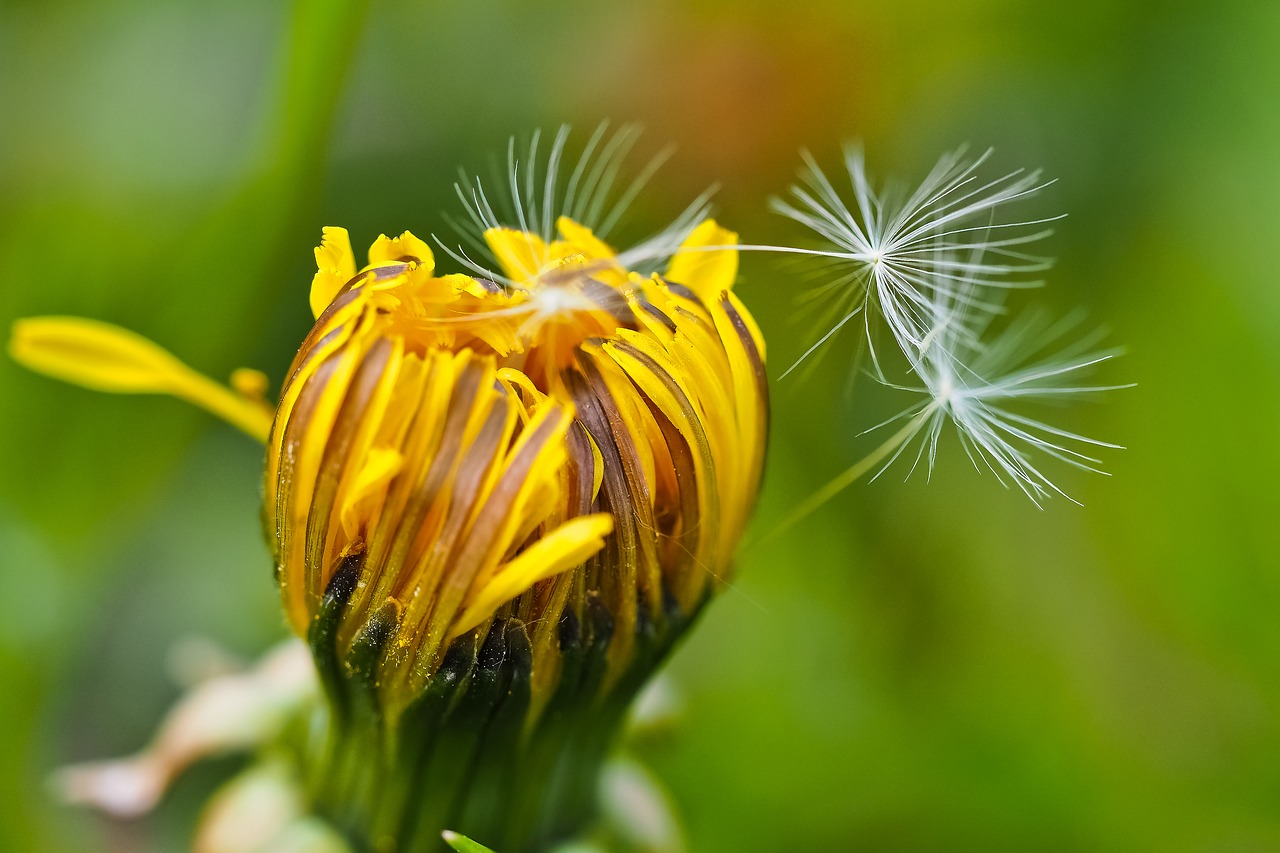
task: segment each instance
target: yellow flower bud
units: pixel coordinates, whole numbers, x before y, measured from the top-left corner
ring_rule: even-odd
[[[287,613],[296,631],[305,635],[319,614],[325,594],[344,564],[356,574],[337,629],[337,655],[347,655],[372,617],[394,613],[394,624],[376,663],[380,702],[395,715],[424,690],[451,641],[501,617],[529,625],[536,689],[553,689],[559,662],[559,626],[566,613],[581,625],[589,600],[597,599],[614,621],[609,658],[615,679],[630,659],[637,622],[661,622],[665,606],[693,614],[709,589],[726,579],[759,482],[767,416],[762,343],[754,322],[729,291],[736,268],[735,250],[692,251],[695,247],[729,245],[737,236],[706,221],[670,263],[680,282],[621,271],[612,252],[584,227],[562,218],[559,240],[546,245],[537,235],[495,228],[485,236],[514,287],[462,275],[435,277],[426,245],[410,234],[374,243],[369,266],[348,280],[324,308],[289,372],[269,441],[265,512]]]
[[[550,837],[579,820],[602,758],[630,699],[713,591],[725,583],[760,481],[767,422],[767,394],[760,331],[730,290],[736,271],[736,236],[709,221],[692,230],[664,276],[633,273],[590,229],[561,217],[556,240],[503,227],[483,234],[501,273],[436,277],[427,247],[410,234],[375,242],[368,265],[332,292],[287,376],[267,448],[266,521],[286,611],[295,631],[308,638],[332,706],[333,746],[316,773],[337,780],[317,806],[338,824],[388,833],[406,850],[426,849],[446,825],[512,844]],[[539,777],[555,766],[564,779],[548,787]]]

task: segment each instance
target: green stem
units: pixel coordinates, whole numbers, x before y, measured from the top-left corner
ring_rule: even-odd
[[[613,679],[607,673],[614,618],[597,600],[587,607],[585,625],[570,613],[561,620],[560,641],[563,669],[541,715],[532,721],[534,658],[526,625],[515,618],[495,620],[481,644],[479,635],[466,635],[451,646],[422,696],[400,714],[387,716],[377,704],[377,662],[391,633],[389,619],[374,619],[359,632],[348,653],[338,657],[333,626],[351,590],[347,571],[340,571],[331,583],[310,636],[313,653],[325,674],[332,740],[312,742],[320,749],[310,768],[329,777],[314,790],[313,808],[345,834],[356,851],[428,853],[445,850],[440,831],[450,828],[507,853],[528,853],[547,849],[583,828],[595,815],[598,778],[632,700],[698,611],[686,615],[669,596],[662,612],[638,618],[632,659]]]

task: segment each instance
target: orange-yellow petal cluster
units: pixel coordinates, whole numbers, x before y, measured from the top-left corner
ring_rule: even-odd
[[[338,628],[339,649],[349,649],[375,621],[392,634],[379,658],[377,684],[391,706],[402,707],[426,686],[452,640],[502,617],[528,625],[536,684],[554,681],[564,620],[580,623],[602,608],[612,620],[610,659],[625,665],[637,632],[673,607],[691,615],[728,572],[761,477],[767,418],[763,339],[731,289],[737,268],[736,235],[709,221],[695,229],[664,275],[642,276],[623,268],[613,251],[583,226],[562,217],[555,241],[506,228],[484,234],[504,283],[464,275],[436,276],[429,247],[409,233],[375,241],[364,269],[355,271],[345,230],[326,228],[311,298],[318,319],[288,374],[268,445],[266,516],[286,609],[295,630],[305,634],[318,617],[335,575],[358,567]]]

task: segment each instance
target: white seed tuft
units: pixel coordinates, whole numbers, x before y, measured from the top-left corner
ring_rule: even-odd
[[[1050,260],[1025,253],[1023,247],[1052,233],[1042,226],[1062,216],[1003,222],[997,218],[1009,204],[1037,193],[1048,185],[1037,171],[1016,170],[993,180],[979,179],[977,172],[990,153],[967,160],[962,150],[944,156],[911,194],[873,189],[860,149],[850,146],[844,155],[854,203],[848,205],[812,157],[806,155],[802,184],[792,187],[790,201],[774,200],[774,209],[813,230],[828,245],[810,253],[833,260],[844,272],[816,290],[819,299],[830,301],[829,323],[796,364],[807,358],[855,316],[862,315],[877,378],[884,384],[922,394],[923,400],[873,429],[904,419],[907,424],[873,454],[877,478],[911,447],[917,448],[908,475],[920,468],[932,474],[943,428],[951,422],[967,455],[977,469],[990,471],[1003,485],[1019,487],[1036,505],[1055,494],[1070,498],[1043,472],[1042,456],[1079,468],[1102,473],[1093,449],[1118,446],[1088,438],[1023,413],[1025,403],[1051,403],[1125,386],[1091,385],[1085,377],[1118,350],[1094,351],[1099,335],[1066,342],[1078,318],[1055,322],[1033,312],[991,333],[1009,290],[1040,285],[1029,277],[1050,267]],[[879,313],[918,384],[893,384],[886,379],[872,341],[872,313]]]

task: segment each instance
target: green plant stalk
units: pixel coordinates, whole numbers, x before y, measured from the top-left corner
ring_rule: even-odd
[[[631,662],[620,673],[607,670],[614,620],[597,600],[588,607],[585,626],[569,611],[560,624],[561,674],[540,715],[532,718],[533,660],[526,624],[515,618],[496,618],[482,638],[479,631],[454,640],[423,694],[394,720],[388,719],[378,707],[374,672],[394,624],[375,617],[346,653],[339,655],[334,628],[351,593],[357,565],[339,567],[327,591],[309,637],[327,698],[320,735],[305,758],[312,807],[342,832],[357,851],[421,853],[448,850],[440,832],[453,829],[505,853],[544,850],[582,830],[595,816],[597,782],[633,698],[692,620],[670,601],[658,620],[639,619]]]

